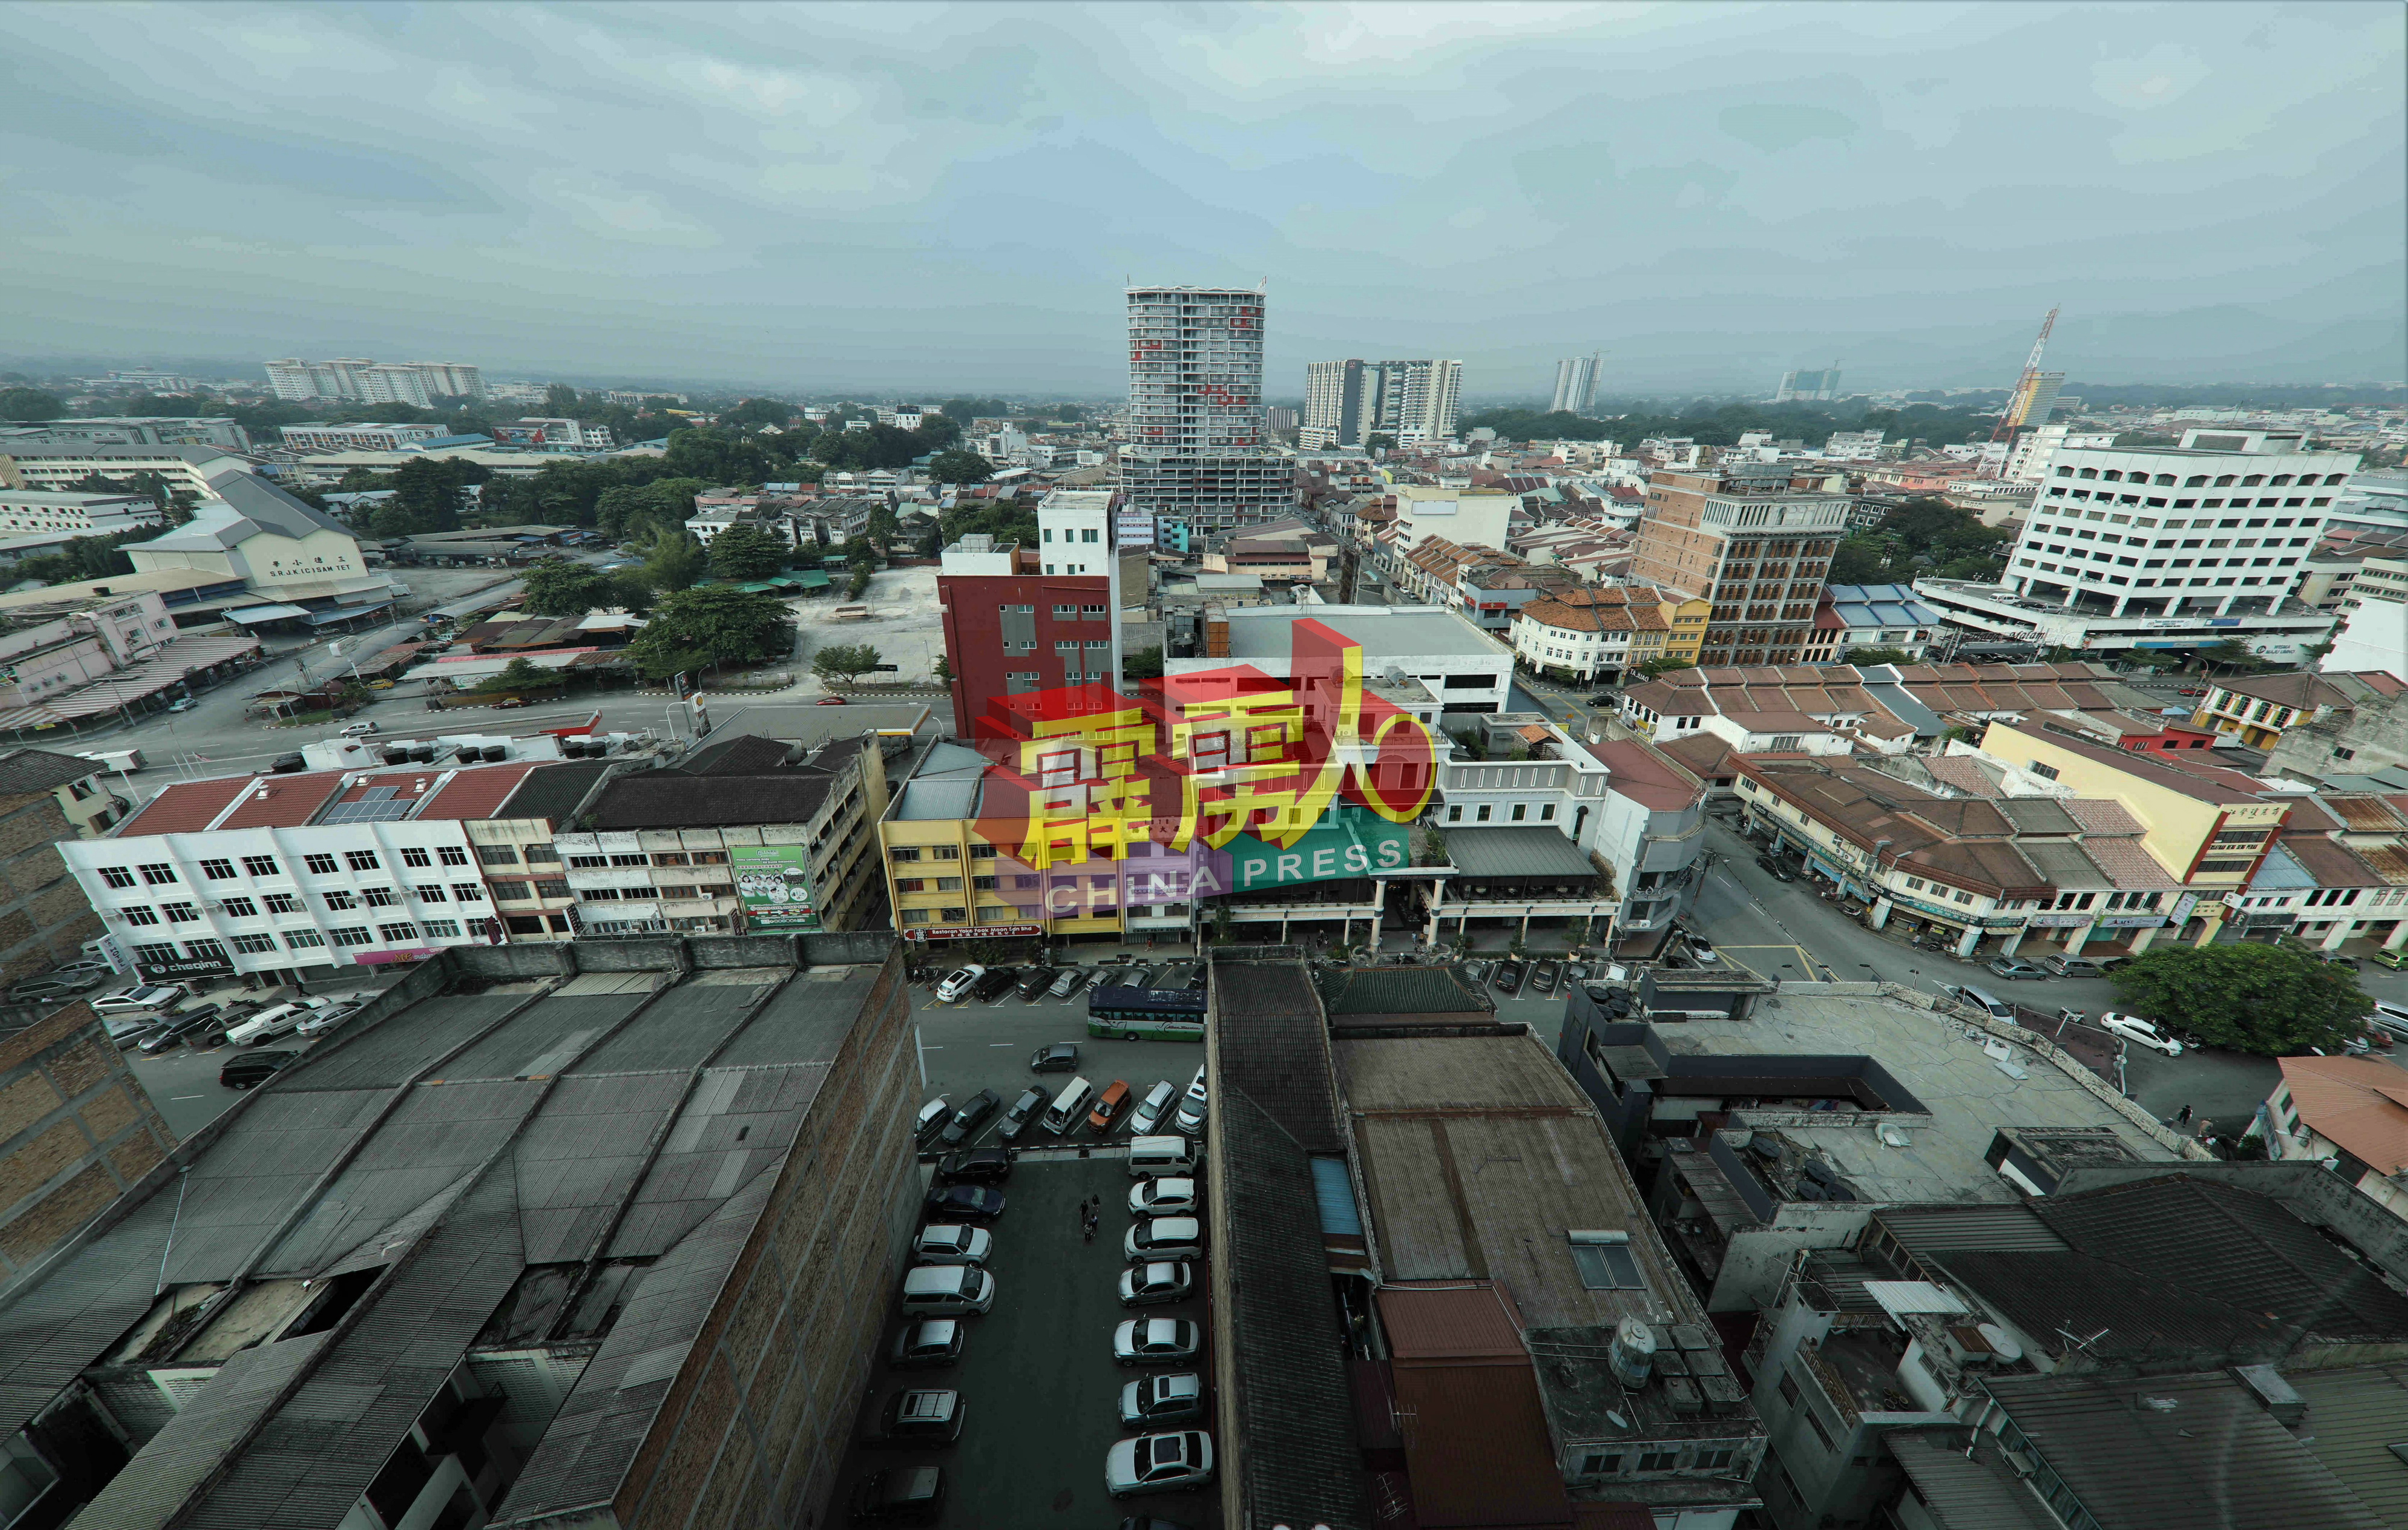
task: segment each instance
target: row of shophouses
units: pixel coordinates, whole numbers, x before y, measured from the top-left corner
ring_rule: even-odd
[[[2271,940],[2293,935],[2330,951],[2356,938],[2398,950],[2408,939],[2408,794],[2330,789],[2251,777],[2195,755],[2157,755],[2113,746],[2076,722],[2046,717],[1988,722],[1976,743],[1953,740],[1932,756],[1730,756],[1730,784],[1750,830],[1773,854],[1792,856],[1808,874],[1865,905],[1867,923],[1943,939],[1962,958],[2059,952],[2095,957],[2137,954],[2162,941]]]

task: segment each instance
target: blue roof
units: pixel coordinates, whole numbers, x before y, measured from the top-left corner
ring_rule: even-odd
[[[2269,848],[2258,871],[2248,885],[2249,892],[2270,891],[2314,888],[2318,885],[2315,878],[2278,844]]]
[[[481,434],[460,434],[428,439],[403,444],[396,449],[405,452],[421,452],[438,449],[474,448],[491,449],[495,443],[492,438]]]
[[[1911,601],[1915,594],[1910,585],[1898,584],[1854,585],[1833,584],[1826,586],[1833,602]]]

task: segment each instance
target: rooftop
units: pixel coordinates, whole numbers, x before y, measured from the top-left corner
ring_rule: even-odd
[[[2381,1175],[2389,1176],[2408,1166],[2408,1073],[2389,1061],[2373,1057],[2300,1056],[2277,1059],[2298,1116],[2306,1126]]]
[[[1445,608],[1328,605],[1312,608],[1310,615],[1381,658],[1428,656],[1476,656],[1484,661],[1504,659],[1504,651],[1470,623]],[[1293,653],[1289,627],[1295,613],[1277,606],[1228,610],[1229,658],[1285,663]]]

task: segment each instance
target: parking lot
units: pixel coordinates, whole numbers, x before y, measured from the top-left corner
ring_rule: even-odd
[[[221,1071],[229,1061],[245,1055],[249,1049],[224,1045],[199,1046],[180,1043],[156,1054],[145,1055],[136,1045],[125,1046],[122,1055],[179,1140],[191,1135],[241,1098],[244,1092],[219,1083]],[[181,1007],[188,1010],[198,1003],[255,1003],[271,997],[271,993],[248,990],[236,982],[205,990]],[[260,1049],[306,1052],[318,1039],[288,1033],[263,1043]],[[357,991],[330,991],[319,996],[345,1003],[366,1002],[384,984],[370,985],[365,980]],[[81,997],[91,1000],[125,985],[121,980],[93,989]],[[294,996],[288,989],[271,991],[275,1002]]]

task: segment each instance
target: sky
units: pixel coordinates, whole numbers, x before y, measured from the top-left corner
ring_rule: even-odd
[[[0,354],[125,358],[359,355],[478,362],[494,377],[719,381],[796,391],[977,389],[1109,397],[1124,388],[1123,290],[1130,281],[1264,287],[1269,396],[1298,396],[1311,359],[1457,356],[1468,398],[1545,394],[1558,355],[1603,352],[1602,391],[1770,389],[1784,368],[1841,364],[1850,389],[2008,384],[2048,309],[2062,306],[2046,365],[2095,382],[2388,381],[2408,376],[2408,13],[2396,4],[1973,5],[775,6],[251,5],[0,5]]]

